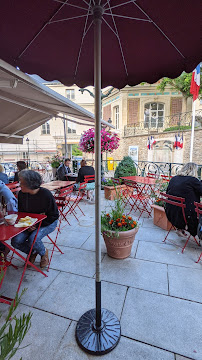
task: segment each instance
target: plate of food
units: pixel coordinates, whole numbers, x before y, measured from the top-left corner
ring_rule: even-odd
[[[34,225],[34,223],[39,219],[35,218],[31,218],[30,216],[25,216],[27,217],[21,218],[19,219],[18,223],[13,226],[18,227],[29,227],[33,225]]]

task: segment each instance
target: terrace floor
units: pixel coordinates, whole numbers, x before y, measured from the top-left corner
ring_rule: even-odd
[[[107,256],[105,246],[102,239],[102,306],[114,312],[121,321],[121,340],[117,347],[103,358],[107,360],[120,360],[124,358],[128,360],[180,360],[191,359],[202,360],[202,263],[195,264],[200,252],[191,242],[187,247],[183,255],[181,249],[168,242],[164,244],[165,231],[153,225],[153,218],[142,217],[140,223],[140,227],[136,237],[130,257],[124,260],[116,260]],[[95,282],[94,205],[83,201],[81,205],[85,215],[80,217],[78,223],[74,218],[70,218],[71,226],[64,227],[58,239],[58,243],[64,251],[64,256],[55,251],[47,279],[37,272],[30,270],[26,271],[21,289],[27,288],[16,313],[32,311],[33,315],[31,327],[23,342],[23,348],[17,352],[13,359],[17,360],[22,356],[23,360],[78,360],[97,359],[98,357],[86,354],[78,346],[75,339],[75,327],[81,315],[90,309],[95,307]],[[19,280],[23,265],[16,260],[19,266],[18,271],[10,266],[0,293],[9,296],[14,296]],[[0,304],[0,310],[2,314],[1,322],[2,324],[8,309],[8,305]],[[172,232],[170,237],[179,244],[183,244],[184,240]],[[111,205],[111,201],[105,200],[102,193],[102,210]]]

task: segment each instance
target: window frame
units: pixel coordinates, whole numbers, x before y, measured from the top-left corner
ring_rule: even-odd
[[[148,102],[144,104],[144,128],[163,128],[165,116],[165,103],[161,102],[157,102],[153,101],[154,102]],[[160,104],[164,108],[160,109],[159,108]],[[164,114],[160,115],[159,116],[159,112],[161,112]],[[146,116],[146,110],[148,110],[148,114]],[[156,112],[157,116],[155,118],[154,115]],[[155,110],[154,105],[156,105],[156,109]],[[152,107],[153,104],[153,109]],[[152,115],[153,113],[153,117]]]

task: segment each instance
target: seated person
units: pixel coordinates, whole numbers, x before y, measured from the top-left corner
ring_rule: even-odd
[[[15,171],[14,182],[18,181],[16,182],[19,182],[19,178],[18,175],[20,171],[26,169],[27,167],[26,163],[24,162],[26,161],[17,161],[17,163],[16,163],[18,171],[16,173]]]
[[[57,176],[58,180],[66,181],[67,180],[67,176],[65,176],[69,173],[71,173],[70,167],[69,167],[71,163],[71,160],[68,158],[63,161],[65,162],[61,164],[57,170]]]
[[[78,189],[80,185],[80,183],[83,183],[85,181],[84,176],[89,175],[95,175],[95,171],[93,167],[91,166],[87,166],[87,164],[85,160],[83,159],[81,162],[81,168],[80,168],[78,173],[77,184],[75,186],[76,189]],[[90,179],[86,185],[87,195],[88,200],[90,198],[89,193],[90,190],[94,190],[95,188],[95,181]]]
[[[10,183],[9,182],[9,180],[7,174],[4,173],[4,168],[0,163],[0,180],[4,182],[6,184]]]
[[[191,163],[186,163],[178,173],[178,175],[172,178],[169,183],[167,190],[167,194],[180,197],[185,198],[185,205],[186,203],[185,214],[186,218],[189,232],[192,236],[196,236],[197,234],[198,221],[196,212],[194,202],[200,202],[200,196],[202,196],[202,182],[198,180],[197,175],[197,171],[198,167],[197,164]],[[183,217],[182,208],[166,203],[165,211],[168,219],[176,228],[181,230],[185,228],[185,222]]]
[[[42,239],[56,228],[59,215],[57,206],[54,198],[50,191],[39,186],[42,184],[42,179],[39,173],[32,170],[22,170],[19,174],[19,178],[20,182],[21,190],[18,195],[18,208],[19,212],[25,212],[30,213],[43,214],[47,215],[47,218],[43,220],[37,236],[37,238],[33,247],[33,250],[29,260],[33,264],[35,260],[38,253],[41,257],[40,267],[43,268],[47,266],[49,262],[48,253],[48,249],[45,248]],[[27,254],[29,254],[30,249],[33,241],[37,232],[37,228],[38,224],[31,227],[25,231],[12,238],[11,242],[13,247],[18,249]]]
[[[6,206],[8,213],[17,212],[18,210],[18,202],[16,198],[11,191],[5,184],[4,182],[0,180],[0,199],[3,206]],[[0,253],[3,254],[4,258],[5,260],[6,258],[6,257],[9,252],[9,250],[4,244],[0,243]]]

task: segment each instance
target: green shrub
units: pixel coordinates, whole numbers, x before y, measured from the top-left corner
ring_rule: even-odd
[[[131,157],[127,156],[125,156],[121,162],[118,165],[115,171],[114,178],[118,178],[128,176],[135,176],[136,174],[136,168],[134,162]]]
[[[191,126],[187,125],[183,125],[179,126],[175,126],[171,127],[165,129],[164,132],[169,131],[177,131],[191,129]]]

